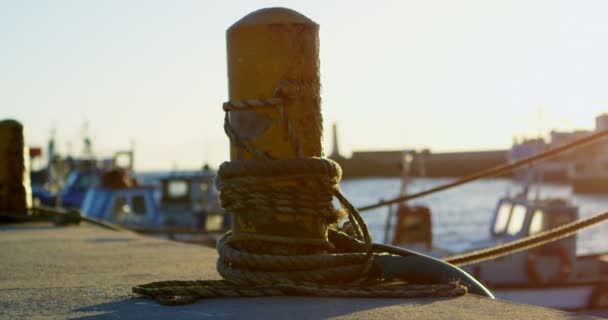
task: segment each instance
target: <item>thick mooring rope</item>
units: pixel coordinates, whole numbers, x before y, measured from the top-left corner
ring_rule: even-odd
[[[224,278],[251,281],[256,281],[261,277],[265,278],[264,282],[285,280],[328,283],[332,281],[352,282],[366,276],[371,267],[373,254],[371,236],[362,218],[342,194],[338,186],[341,175],[340,167],[334,161],[318,158],[263,161],[236,161],[223,163],[218,172],[217,185],[223,207],[238,217],[253,211],[256,219],[272,221],[272,216],[284,215],[288,217],[303,216],[316,217],[322,221],[319,225],[311,225],[311,229],[336,225],[345,214],[355,227],[357,238],[365,244],[365,250],[360,254],[357,262],[350,260],[345,267],[336,268],[340,263],[332,256],[322,256],[327,252],[335,248],[334,244],[318,238],[300,237],[292,234],[281,237],[264,235],[262,232],[230,234],[217,243],[220,256],[217,269]],[[243,270],[235,267],[239,265],[238,261],[229,258],[222,249],[232,244],[239,247],[247,246],[247,251],[282,253],[282,254],[309,253],[304,259],[311,259],[310,254],[321,254],[320,257],[331,260],[330,265],[319,264],[319,270],[315,270],[313,265],[307,265],[301,259],[297,266],[302,272],[282,272],[283,265],[279,263],[271,274],[265,273],[250,273],[246,271],[227,275],[227,271]],[[335,195],[344,208],[339,210],[333,208],[332,200]],[[253,249],[249,244],[250,240],[259,241]],[[282,257],[266,257],[280,262]],[[239,278],[241,274],[248,277]],[[256,267],[248,265],[244,267]]]
[[[237,297],[289,296],[351,297],[370,298],[393,298],[450,297],[466,294],[466,288],[457,282],[450,283],[443,285],[410,285],[390,284],[371,286],[331,286],[312,283],[275,283],[267,285],[261,285],[239,284],[232,281],[220,280],[200,280],[196,281],[168,281],[156,282],[134,287],[133,292],[148,297],[152,297],[160,303],[166,305],[180,305],[192,303],[204,298]]]
[[[409,256],[412,252],[383,250],[384,246],[374,245],[364,220],[339,189],[341,170],[337,163],[327,159],[317,158],[302,158],[283,160],[273,160],[271,155],[258,149],[235,133],[226,115],[224,128],[231,141],[261,160],[226,162],[219,167],[216,183],[223,207],[234,215],[235,220],[253,217],[256,222],[267,221],[271,224],[282,219],[288,219],[292,224],[307,225],[311,234],[320,234],[324,237],[290,234],[288,229],[284,235],[266,234],[254,225],[245,228],[243,221],[234,224],[241,228],[236,232],[228,232],[217,243],[218,258],[217,271],[226,280],[214,281],[164,281],[134,287],[133,292],[156,300],[161,303],[172,305],[190,303],[202,298],[221,297],[248,297],[290,295],[302,295],[344,297],[398,297],[403,298],[456,296],[466,294],[467,286],[457,280],[431,284],[409,284],[398,278],[390,278],[374,263],[377,256]],[[290,140],[299,155],[298,140],[283,110],[286,104],[283,99],[273,98],[224,103],[225,112],[249,110],[271,106],[279,106],[279,113]],[[354,230],[354,239],[335,230],[340,219],[347,217]],[[335,210],[332,202],[335,196],[343,207]]]

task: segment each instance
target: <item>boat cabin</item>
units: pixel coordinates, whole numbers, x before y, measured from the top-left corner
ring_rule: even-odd
[[[509,241],[541,232],[574,221],[578,219],[578,208],[570,204],[564,199],[531,200],[517,197],[513,198],[507,197],[499,200],[492,221],[490,233],[492,238],[496,240]]]
[[[84,215],[95,219],[132,227],[148,229],[159,229],[164,227],[165,222],[159,213],[157,206],[154,200],[154,188],[149,186],[140,186],[137,180],[131,177],[127,170],[119,169],[115,169],[104,172],[99,179],[99,184],[93,187],[89,188],[83,201],[82,210]]]
[[[150,229],[161,229],[164,225],[164,221],[159,212],[154,199],[154,189],[150,187],[143,187],[139,186],[135,187],[121,188],[100,186],[89,189],[85,197],[82,208],[83,213],[85,216],[126,226]]]
[[[576,259],[576,236],[574,235],[540,247],[474,265],[466,268],[475,276],[482,281],[491,284],[514,284],[528,283],[533,284],[563,282],[573,276],[573,263]],[[491,239],[484,243],[478,243],[479,247],[488,247],[516,240],[542,232],[569,223],[578,219],[578,208],[562,199],[529,200],[524,197],[504,197],[498,202],[490,228]]]
[[[220,207],[218,193],[214,183],[215,175],[211,170],[193,173],[173,173],[166,177],[160,179],[161,183],[161,191],[160,210],[165,218],[167,225],[177,227],[188,227],[200,230],[215,231],[230,228],[230,222],[229,215]]]

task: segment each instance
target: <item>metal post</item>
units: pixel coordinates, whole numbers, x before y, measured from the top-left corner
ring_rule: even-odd
[[[320,109],[319,40],[318,33],[319,27],[316,23],[299,13],[286,8],[269,8],[256,11],[244,17],[227,30],[227,53],[230,105],[234,108],[229,114],[229,125],[227,131],[231,137],[231,160],[285,160],[299,158],[321,157],[323,153],[322,146],[322,119]],[[286,238],[292,243],[298,237],[300,242],[316,246],[327,246],[327,217],[302,214],[296,212],[267,212],[261,215],[259,210],[252,209],[234,213],[232,239],[265,239],[277,246],[284,246]],[[283,180],[269,183],[266,187],[285,190],[297,186],[299,182]],[[256,246],[247,240],[245,246]]]
[[[322,121],[320,111],[320,98],[319,51],[318,24],[299,13],[285,8],[269,8],[256,11],[246,16],[231,26],[227,31],[227,49],[229,92],[229,101],[269,98],[282,98],[290,101],[284,110],[290,122],[292,131],[297,133],[301,157],[314,157],[322,156]],[[252,112],[247,111],[230,113],[231,126],[240,138],[245,139],[254,147],[267,153],[276,159],[287,159],[297,157],[297,146],[293,146],[281,117],[280,110],[271,106]],[[255,157],[232,143],[231,150],[231,160],[249,160]]]
[[[14,120],[4,120],[0,122],[0,213],[23,214],[27,214],[32,205],[29,164],[29,151],[26,145],[25,140],[24,127],[18,122]]]

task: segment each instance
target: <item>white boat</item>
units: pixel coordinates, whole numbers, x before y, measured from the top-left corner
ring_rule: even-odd
[[[576,234],[536,248],[491,260],[462,267],[493,292],[496,297],[515,302],[524,303],[573,311],[608,308],[608,254],[576,256]],[[520,195],[503,197],[499,200],[494,213],[487,240],[470,244],[465,252],[492,247],[527,237],[575,221],[579,219],[578,207],[563,199],[528,199],[529,184],[527,184]],[[392,231],[392,238],[386,238],[385,242],[440,258],[456,254],[433,245],[432,224],[432,215],[430,209],[423,207],[412,207],[402,204],[389,217],[386,231]],[[405,183],[408,173],[404,173],[402,191],[404,195]]]
[[[571,236],[540,247],[499,258],[462,267],[492,291],[497,298],[518,302],[573,311],[603,308],[608,308],[608,254],[576,255],[576,236]],[[526,237],[578,219],[578,208],[562,199],[531,200],[521,196],[501,198],[498,203],[490,230],[490,238],[485,241],[474,243],[465,251],[470,251],[494,246]],[[391,243],[437,257],[445,257],[453,254],[446,250],[437,248],[432,243],[432,234],[430,222],[430,211],[419,208],[409,208],[402,206],[398,212],[396,227],[408,228],[401,230],[396,229]]]

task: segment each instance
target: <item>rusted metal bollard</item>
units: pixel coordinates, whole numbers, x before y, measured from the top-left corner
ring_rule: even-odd
[[[0,213],[19,214],[25,215],[32,206],[29,164],[29,151],[26,145],[25,140],[24,127],[18,122],[14,120],[4,120],[0,122]]]
[[[246,16],[231,26],[227,31],[227,52],[230,101],[278,97],[287,99],[289,103],[285,108],[285,112],[299,138],[302,157],[322,156],[322,121],[320,113],[319,47],[318,24],[293,10],[282,8],[269,8],[256,11]],[[231,125],[241,138],[249,140],[253,146],[269,153],[276,159],[296,158],[296,149],[289,140],[278,109],[270,107],[252,112],[235,112],[230,115]],[[253,159],[252,155],[233,144],[231,148],[231,160]]]
[[[322,119],[320,109],[319,43],[318,24],[299,13],[286,8],[268,8],[253,12],[232,25],[227,31],[227,55],[230,102],[235,106],[251,104],[264,105],[253,110],[231,110],[229,117],[231,127],[237,136],[272,159],[290,159],[322,156]],[[261,218],[253,213],[239,213],[233,221],[233,234],[235,238],[250,235],[267,239],[293,237],[310,238],[312,243],[327,243],[327,224],[323,225],[322,216],[283,213],[274,214],[269,218]],[[261,160],[259,156],[231,141],[231,160]],[[288,187],[295,182],[282,181],[270,184]],[[282,101],[274,104],[273,99]]]

